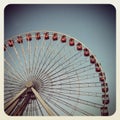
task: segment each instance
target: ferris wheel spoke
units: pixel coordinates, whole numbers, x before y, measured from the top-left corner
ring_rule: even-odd
[[[32,112],[33,112],[32,115],[33,116],[38,113],[37,112],[36,106],[37,108],[35,101],[36,100],[33,100],[32,109],[33,107]]]
[[[48,91],[47,93],[44,93],[53,97],[59,98],[61,100],[65,100],[65,99],[70,101],[75,102],[89,106],[98,108],[102,107],[102,104],[100,104],[93,102],[85,100],[79,98],[73,97],[73,96],[60,93],[59,92],[59,96],[58,93],[54,92],[54,95],[52,94]]]
[[[46,71],[48,72],[51,68],[52,67],[55,66],[61,60],[64,58],[65,55],[63,57],[58,58],[57,60],[55,60],[59,56],[65,46],[63,46],[60,50],[56,51],[53,50],[53,52],[49,53],[52,54],[54,52],[54,55],[53,58],[47,60],[48,61],[48,64],[46,65],[46,68],[44,68],[44,71],[41,71],[43,72],[46,73]],[[55,61],[54,60],[55,60]],[[53,61],[54,61],[54,62]],[[51,64],[52,64],[52,65]],[[51,66],[50,66],[51,65]]]
[[[51,48],[51,40],[50,43],[48,43],[48,45],[46,45],[46,48],[45,48],[46,50],[45,49],[44,55],[41,62],[44,62],[41,64],[41,67],[40,67],[41,69],[39,71],[42,71],[43,67],[45,66],[45,64],[50,56],[53,52]],[[47,44],[47,43],[46,44]]]
[[[20,81],[18,82],[23,81],[20,76],[19,77],[16,73],[15,75],[15,72],[7,71],[5,74],[7,78],[8,76],[8,80],[11,80],[13,77],[13,80],[16,80],[16,82]]]
[[[31,115],[35,116],[34,115],[38,116],[38,111],[37,107],[36,102],[37,101],[33,100],[33,107],[32,105],[33,109],[33,114]]]
[[[64,87],[66,87],[70,85],[75,85],[81,87],[81,88],[86,87],[98,87],[99,86],[100,88],[101,84],[102,83],[96,82],[91,82],[93,83],[86,82],[82,83],[84,82],[76,82],[76,79],[72,79],[76,77],[72,77],[68,78],[69,81],[62,82],[65,80],[67,80],[67,77],[66,79],[60,79],[58,80],[63,80],[61,83],[56,83],[54,84],[53,82],[51,86],[54,87],[61,85]],[[49,87],[49,84],[45,84],[44,87]],[[86,80],[85,78],[84,80]],[[71,79],[72,80],[70,80],[70,79]],[[82,78],[82,80],[83,80],[83,79]]]
[[[53,99],[59,101],[61,104],[66,106],[72,109],[81,113],[85,115],[90,116],[92,115],[93,117],[93,114],[89,113],[86,111],[81,109],[76,106],[72,105],[74,104],[69,103],[64,100],[60,99],[57,97],[57,98],[54,96],[51,97],[49,93],[49,96],[53,101]],[[48,96],[48,95],[43,94],[45,95],[41,94],[44,96]]]
[[[7,89],[5,90],[10,90],[8,89],[12,90],[15,90],[17,88],[14,86],[10,86],[5,88]]]
[[[10,108],[6,110],[7,115],[8,114],[11,114],[17,104],[18,104],[19,100],[18,98],[11,106]]]
[[[20,58],[20,56],[15,46],[13,48],[16,55],[16,59],[17,58],[20,65],[19,68],[22,68],[22,71],[25,73],[22,75],[26,75],[26,74],[24,70],[24,66],[21,61]],[[27,77],[25,76],[24,76],[25,78]],[[13,63],[14,63],[14,62],[13,61]],[[17,68],[18,70],[18,67]]]
[[[45,96],[44,96],[47,100],[48,101],[52,104],[58,109],[62,111],[64,114],[65,112],[67,116],[68,115],[72,116],[72,114],[62,107],[56,103],[57,102],[51,99],[49,99]],[[58,113],[55,114],[60,115]]]
[[[67,67],[65,66],[63,68],[58,71],[53,73],[53,74],[49,75],[50,78],[51,78],[52,81],[54,79],[58,77],[62,77],[62,76],[69,74],[70,73],[71,74],[75,72],[73,71],[71,73],[69,72],[68,74],[67,71],[66,71],[63,73],[63,70],[65,70],[68,69],[70,66],[69,64]],[[43,78],[41,78],[45,83],[46,79],[44,79],[44,77]],[[55,76],[56,74],[59,73],[59,75],[58,76]],[[72,75],[71,75],[72,78]],[[75,71],[77,71],[75,70]],[[61,72],[62,72],[62,73]],[[82,73],[82,72],[81,72]],[[48,73],[49,74],[49,73]],[[61,73],[61,74],[60,73]],[[51,77],[52,77],[52,78]]]
[[[57,107],[57,109],[60,109],[62,113],[66,113],[66,115],[68,115],[72,116],[72,114],[62,107],[61,106],[63,105],[61,101],[60,103],[59,100],[52,98],[54,99],[48,99],[48,96],[44,94],[43,97],[47,99],[53,104],[55,104],[53,105]]]
[[[35,63],[37,56],[36,58],[37,54],[37,52],[36,54],[38,47],[38,42],[40,41],[35,40],[34,49],[33,54],[33,56],[32,60],[33,58],[32,63],[31,67],[32,67],[31,73],[35,72],[34,71],[35,65],[36,61]]]
[[[14,79],[10,77],[12,76],[9,76],[6,74],[5,73],[6,77],[4,78],[5,82],[4,83],[8,84],[12,85],[10,84],[15,85],[19,85],[20,83],[21,82],[17,81],[19,79],[14,78]],[[7,76],[8,76],[8,77],[7,78]]]
[[[68,94],[73,93],[71,94],[78,95],[89,96],[100,97],[101,99],[102,93],[93,92],[89,92],[85,90],[83,91],[78,92],[77,90],[71,90],[70,88],[68,89],[64,89],[63,87],[61,88],[56,88],[58,89],[54,88],[47,88],[49,89],[45,88],[44,91],[49,92],[50,91],[54,93],[54,92],[59,94],[60,93]],[[53,91],[55,90],[59,92],[57,92]],[[72,87],[71,86],[71,88],[72,88]],[[77,89],[77,88],[76,87],[76,89]],[[79,87],[79,89],[80,89],[80,88]]]
[[[7,96],[11,93],[13,95],[18,91],[20,90],[18,89],[17,89],[14,87],[9,87],[7,88],[6,86],[6,90],[4,90],[6,96]]]
[[[76,88],[90,88],[90,87],[101,87],[101,84],[99,82],[93,82],[93,83],[72,83],[72,86],[70,88],[73,88],[76,87]],[[62,85],[63,90],[64,88],[69,88],[69,86],[71,85],[70,83],[69,84],[59,84],[59,85],[54,85],[53,84],[51,86],[45,86],[44,88],[48,88],[48,89],[51,89],[52,88],[53,89],[54,88],[54,89],[59,89],[59,87],[57,87]],[[77,85],[80,84],[80,86]],[[76,86],[73,86],[73,85],[76,85]],[[73,87],[72,86],[73,86]]]
[[[39,110],[42,116],[44,115],[41,109],[40,104],[37,99],[36,101],[39,108]]]
[[[25,50],[22,44],[20,45],[21,47],[22,54],[23,56],[24,64],[26,72],[26,76],[28,76],[27,63],[27,57],[25,53]]]
[[[36,59],[33,73],[35,75],[38,70],[42,59],[40,61],[40,54],[42,58],[42,52],[44,47],[45,41],[46,40],[42,39],[43,41],[39,49],[39,51],[37,57],[35,57]]]
[[[89,80],[94,78],[98,78],[98,75],[96,75],[96,76],[94,75],[94,76],[89,76],[88,78],[86,75],[84,77],[83,76],[79,76],[80,79],[78,82],[76,80],[74,80],[76,77],[74,75],[70,75],[66,77],[63,77],[61,78],[59,77],[59,79],[57,81],[61,81],[62,80],[62,83],[54,83],[54,82],[52,82],[53,83],[52,86],[56,86],[56,85],[82,84],[83,82],[80,81],[85,81],[85,80]],[[45,86],[49,85],[46,83]],[[67,81],[68,79],[69,81]],[[68,83],[70,83],[68,84]],[[82,77],[83,77],[83,78]],[[85,82],[84,82],[85,83]],[[92,84],[92,83],[91,84]]]
[[[30,51],[31,53],[30,48],[30,41],[27,41],[28,44],[27,45],[28,57],[28,72],[30,76],[30,66],[31,68],[30,63]]]
[[[52,71],[47,73],[48,75],[49,73],[49,77],[51,77],[57,74],[58,73],[62,72],[64,71],[62,70],[66,70],[66,71],[66,72],[63,73],[67,73],[65,74],[69,73],[67,71],[69,71],[71,70],[67,70],[69,68],[72,66],[69,62],[66,66],[64,65],[65,66],[61,68],[57,71],[56,72],[57,68],[53,70]],[[73,72],[77,70],[79,70],[86,67],[86,66],[83,67],[79,69],[76,69],[71,72]],[[59,67],[62,67],[60,66],[64,64],[60,64]],[[52,74],[50,73],[55,72]],[[82,63],[83,64],[86,62]]]
[[[41,73],[44,73],[46,69],[47,70],[47,67],[48,69],[52,67],[49,67],[52,63],[54,61],[62,51],[65,46],[62,47],[59,51],[55,51],[52,47],[51,52],[48,52],[50,54],[50,57],[48,57],[48,59],[47,59],[45,68],[43,70]],[[56,64],[59,60],[57,60],[57,62],[54,62],[54,64],[53,65]],[[53,57],[51,59],[50,58],[53,55]],[[60,59],[62,59],[61,57]],[[48,61],[48,64],[47,64]],[[53,54],[54,54],[54,55]]]
[[[11,96],[15,97],[13,96],[15,95],[20,91],[22,90],[16,87],[17,88],[10,87],[12,88],[6,88],[6,90],[4,90],[6,95],[8,95],[4,97],[7,98],[9,96],[8,94],[9,92]]]
[[[58,76],[58,79],[54,81],[51,81],[51,83],[53,83],[52,85],[54,86],[54,85],[61,85],[61,84],[65,84],[66,85],[68,83],[74,84],[75,83],[76,84],[76,80],[73,79],[77,77],[75,75],[76,73],[73,74],[66,77],[63,77],[62,78],[60,76]],[[94,73],[93,76],[90,76],[88,77],[86,74],[84,76],[79,76],[80,79],[79,80],[80,82],[77,82],[77,83],[83,83],[81,81],[89,80],[89,79],[98,78],[98,75],[95,76]],[[62,80],[62,83],[54,83],[54,82],[58,82]],[[48,85],[47,82],[44,82],[46,87]],[[51,78],[53,80],[54,78]],[[68,82],[67,80],[69,80]],[[89,75],[89,74],[88,75]],[[56,77],[55,77],[56,78]],[[83,78],[82,78],[83,77]],[[77,78],[78,79],[78,78]]]
[[[66,75],[66,74],[70,74],[71,73],[82,69],[83,71],[80,71],[80,73],[86,72],[94,68],[88,68],[92,65],[89,65],[78,69],[77,69],[70,71],[68,71],[59,75],[52,78],[51,79],[51,83],[60,81],[58,80],[54,80],[54,79],[65,76]],[[66,77],[63,79],[65,80],[66,78]],[[49,77],[51,77],[50,75]],[[86,70],[84,70],[84,69],[85,69]],[[72,77],[72,76],[71,75],[71,77]],[[74,78],[74,77],[73,76],[73,78]],[[44,82],[44,79],[43,80]],[[46,83],[46,82],[45,81],[45,83]]]
[[[54,109],[50,104],[50,103],[45,100],[45,102],[49,105],[47,106],[51,106],[50,107],[58,117],[59,114],[55,111],[55,107]]]
[[[45,54],[47,55],[48,52],[48,58],[46,58],[46,60],[44,62],[45,63],[41,68],[41,69],[43,69],[43,70],[40,70],[41,73],[44,73],[44,72],[47,69],[47,67],[49,67],[50,64],[52,64],[52,61],[56,58],[57,58],[58,55],[61,51],[56,51],[53,48],[51,49],[51,46],[49,45],[50,50],[46,50],[46,53]],[[54,55],[53,58],[50,57],[53,55],[54,52]],[[41,75],[39,74],[39,76],[41,78],[42,74]],[[46,66],[46,68],[43,67]],[[47,65],[45,65],[45,64],[47,64]],[[47,64],[48,61],[48,64]],[[56,63],[53,63],[56,64]],[[63,46],[64,47],[64,46]],[[62,50],[62,49],[61,49]],[[50,58],[51,58],[51,59]],[[52,59],[52,60],[51,59]]]
[[[49,50],[51,46],[50,47],[51,42],[47,47],[43,57],[40,64],[42,65],[39,67],[37,72],[36,73],[37,79],[40,75],[41,72],[42,74],[42,70],[43,70],[45,65],[50,57],[52,52],[53,52],[55,51],[51,51]]]
[[[50,68],[45,72],[49,74],[56,70],[62,65],[63,65],[68,61],[80,53],[76,53],[76,54],[72,56],[65,61],[59,65],[57,65],[54,69],[49,72],[48,72],[51,68],[52,70],[52,68],[59,60],[56,62],[55,63],[55,64],[50,67]],[[63,57],[64,59],[64,56]],[[69,63],[68,62],[68,64],[69,64]]]
[[[11,99],[12,100],[7,103],[5,103],[5,109],[7,109],[13,102],[17,100],[19,96],[23,94],[26,90],[26,88],[22,90]]]
[[[8,74],[10,76],[14,76],[20,79],[24,80],[24,78],[12,67],[10,63],[8,63],[5,59],[5,63],[6,63],[11,67],[11,71],[7,71],[6,74]],[[6,70],[6,69],[5,68],[5,70]],[[13,71],[12,72],[12,70],[13,70]],[[16,73],[17,73],[17,74],[16,75]]]
[[[15,71],[16,74],[17,72],[17,74],[21,79],[22,77],[23,82],[24,81],[24,77],[20,74],[19,73],[6,59],[4,59],[5,63],[11,68],[12,71],[13,69],[13,75]]]
[[[65,57],[65,55],[61,57],[57,60],[56,60],[52,66],[53,68],[56,64],[57,63]],[[46,71],[45,73],[47,73]],[[57,53],[57,55],[58,55],[58,54]],[[51,60],[51,62],[52,62],[52,61]],[[50,66],[50,68],[51,68],[51,67]],[[42,79],[42,76],[41,77]],[[44,77],[44,76],[43,75],[43,77]]]
[[[16,63],[13,57],[12,56],[9,51],[6,51],[7,52],[7,54],[10,58],[16,69],[16,67],[18,68],[17,65],[15,64]],[[22,68],[24,68],[23,65],[21,64]],[[20,69],[19,70],[21,71]],[[21,63],[21,62],[20,62]],[[19,67],[20,68],[20,67]],[[23,71],[23,70],[22,71]]]
[[[10,93],[8,96],[4,98],[4,100],[5,102],[9,102],[13,96],[14,95],[10,95]]]
[[[27,53],[28,57],[27,55],[28,59],[28,76],[30,73],[30,58],[29,54],[30,56],[29,45],[29,41],[27,41],[27,49],[26,47],[27,51]]]
[[[31,116],[30,104],[28,104],[27,108],[27,112],[26,110],[27,113],[27,116]],[[30,99],[30,101],[31,101],[31,100]]]
[[[55,116],[55,113],[54,112],[45,102],[36,90],[32,87],[31,89],[34,94],[36,97],[40,102],[48,114],[48,115],[52,116],[50,115]]]
[[[63,60],[63,58],[67,55],[64,55],[58,59],[51,65],[47,71],[47,72],[54,66],[61,60]],[[69,60],[73,60],[71,59],[77,55],[79,54],[76,54],[74,55],[67,60],[63,62],[65,63],[61,63],[60,65],[56,66],[54,70],[53,71],[59,67],[60,66],[66,64]],[[58,56],[61,51],[62,51],[61,49],[59,53],[57,53]],[[64,46],[62,49],[64,50]],[[53,61],[52,59],[51,61]]]
[[[101,99],[102,93],[98,92],[94,92],[86,91],[76,91],[75,90],[74,95],[85,96],[87,96],[100,97]],[[70,91],[57,90],[56,91],[53,89],[48,90],[47,88],[45,89],[43,89],[47,92],[55,93],[54,92],[57,94],[62,93],[68,95],[69,95],[71,91],[69,92]]]
[[[12,87],[6,87],[6,91],[5,89],[4,91],[7,98],[7,95],[12,94],[13,96],[16,92],[17,94],[17,91],[21,90],[20,89],[16,87],[10,86]]]
[[[29,107],[29,103],[28,103],[25,110],[23,114],[24,116],[28,116],[28,112],[29,108],[28,105]]]

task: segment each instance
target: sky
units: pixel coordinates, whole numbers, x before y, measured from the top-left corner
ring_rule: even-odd
[[[61,32],[71,36],[74,37],[79,40],[92,51],[92,53],[96,55],[97,58],[102,65],[103,69],[106,74],[108,84],[109,88],[109,94],[110,98],[109,111],[111,115],[115,112],[116,108],[116,11],[113,5],[107,4],[101,5],[103,4],[85,4],[87,5],[81,4],[45,4],[47,5],[42,4],[26,5],[22,4],[24,5],[7,5],[4,11],[4,36],[5,40],[13,36],[18,34],[32,31],[43,30],[51,30]]]

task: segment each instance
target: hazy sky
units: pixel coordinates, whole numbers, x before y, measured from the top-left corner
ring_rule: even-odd
[[[42,30],[51,30],[61,32],[69,35],[76,38],[82,42],[89,48],[92,50],[93,54],[95,54],[99,61],[102,65],[104,71],[105,71],[107,78],[107,80],[109,87],[110,104],[109,106],[110,114],[114,113],[116,108],[115,109],[116,103],[116,62],[115,64],[116,58],[116,22],[115,24],[116,18],[116,12],[114,7],[110,5],[89,5],[91,4],[85,5],[81,4],[73,5],[42,5],[36,4],[38,5],[10,5],[5,8],[5,18],[4,22],[5,28],[5,39],[9,38],[17,34],[18,34],[31,31]]]

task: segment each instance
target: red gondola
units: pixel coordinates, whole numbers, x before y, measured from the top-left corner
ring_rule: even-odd
[[[13,47],[14,45],[14,40],[8,40],[8,45],[9,47]]]
[[[24,42],[23,41],[23,40],[22,36],[17,36],[17,41],[19,44]]]
[[[104,116],[108,116],[109,115],[108,110],[108,108],[104,106],[105,107],[101,107],[101,115]]]
[[[108,92],[108,84],[106,83],[102,83],[102,92],[104,93]]]
[[[106,77],[104,76],[100,76],[99,79],[102,83],[103,82],[106,80]]]
[[[101,72],[99,74],[99,80],[102,82],[104,82],[106,79],[105,73]]]
[[[77,50],[82,50],[82,44],[81,43],[77,43]]]
[[[89,56],[90,54],[89,50],[86,48],[84,48],[84,56]]]
[[[101,111],[101,115],[104,116],[108,116],[110,114],[108,112],[104,112],[102,113]]]
[[[104,94],[103,96],[102,94],[103,104],[109,104],[109,95],[108,94]]]
[[[67,40],[65,35],[64,34],[61,38],[61,42],[63,43],[67,42],[65,41]]]
[[[54,33],[52,37],[52,39],[55,40],[53,41],[58,40],[58,34],[56,33]]]
[[[36,40],[40,40],[41,39],[40,32],[36,32],[38,33],[35,33],[35,36]]]
[[[96,63],[95,66],[96,72],[101,72],[101,69],[100,64]]]
[[[32,40],[32,36],[29,32],[27,35],[26,33],[26,39],[27,41],[31,41]]]
[[[109,99],[104,99],[103,102],[103,104],[109,104]]]
[[[92,56],[91,54],[90,59],[90,63],[92,63],[92,64],[96,63],[96,60],[93,54]]]
[[[100,72],[99,75],[100,76],[105,76],[105,73],[104,72]]]
[[[49,34],[50,33],[46,32],[44,34],[44,39],[47,40],[49,39]]]
[[[74,44],[74,39],[72,38],[70,38],[69,43],[70,46],[74,46],[75,42]]]
[[[7,47],[5,43],[4,46],[4,51],[6,51]]]

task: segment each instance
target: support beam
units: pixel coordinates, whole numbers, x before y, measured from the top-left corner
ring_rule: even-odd
[[[56,116],[55,112],[50,108],[40,95],[33,87],[31,89],[35,95],[38,100],[39,100],[43,107],[46,111],[48,114],[48,115],[52,116]]]
[[[14,116],[21,116],[23,113],[26,107],[29,102],[30,98],[30,97],[29,93],[27,96],[25,96],[24,100],[22,102],[17,108],[14,112],[13,115]]]
[[[5,112],[8,114],[6,115],[10,115],[13,110],[13,108],[14,110],[19,101],[19,99],[17,99]]]
[[[9,105],[12,105],[24,92],[28,89],[26,88],[25,88],[22,90],[17,94],[8,102],[6,103],[4,108],[5,110],[9,107],[11,106]]]

